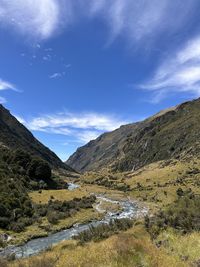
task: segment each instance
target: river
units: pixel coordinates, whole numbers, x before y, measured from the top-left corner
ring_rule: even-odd
[[[7,246],[4,250],[0,252],[0,256],[4,257],[15,253],[16,258],[27,257],[34,255],[46,250],[50,247],[59,243],[62,241],[71,239],[75,235],[83,231],[88,229],[92,226],[96,227],[101,224],[106,223],[113,219],[132,218],[136,218],[140,216],[143,216],[149,211],[145,208],[139,206],[136,202],[129,200],[125,200],[119,201],[111,199],[103,195],[96,195],[98,202],[95,207],[98,212],[105,212],[105,211],[100,208],[101,202],[104,201],[115,203],[120,205],[121,207],[120,211],[116,212],[106,212],[105,215],[104,219],[97,221],[93,221],[89,223],[83,224],[77,224],[68,229],[60,231],[56,233],[50,234],[47,237],[37,238],[29,241],[23,245],[19,246]],[[71,191],[79,186],[71,184]]]

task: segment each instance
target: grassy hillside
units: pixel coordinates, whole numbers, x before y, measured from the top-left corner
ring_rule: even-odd
[[[182,104],[177,107],[177,108],[151,120],[147,121],[144,126],[131,134],[126,140],[126,142],[123,148],[124,156],[115,163],[115,168],[122,171],[137,169],[147,164],[161,160],[169,159],[173,157],[178,159],[185,152],[192,156],[200,154],[200,137],[199,133],[200,129],[200,119],[199,115],[200,109],[200,99]]]
[[[70,166],[74,167],[78,170],[84,172],[84,171],[99,170],[103,168],[110,168],[115,171],[127,171],[139,169],[147,164],[172,158],[177,158],[184,154],[184,152],[191,156],[195,155],[199,155],[200,149],[200,119],[199,115],[200,109],[200,99],[184,103],[178,106],[161,112],[139,123],[122,126],[122,127],[112,132],[103,135],[79,149],[71,156],[67,162]]]

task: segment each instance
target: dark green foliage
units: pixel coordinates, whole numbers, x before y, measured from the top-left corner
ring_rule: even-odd
[[[62,186],[56,181],[51,178],[51,170],[48,163],[38,158],[33,157],[29,154],[22,150],[11,151],[10,149],[0,147],[0,228],[9,229],[18,232],[23,231],[26,226],[32,223],[31,219],[34,213],[34,209],[28,195],[28,190],[33,190],[43,188],[57,188]]]
[[[20,151],[16,151],[12,153],[7,149],[0,149],[0,160],[1,164],[0,171],[0,227],[8,229],[23,228],[22,223],[18,226],[18,221],[20,217],[31,217],[33,214],[33,209],[30,200],[28,196],[26,187],[28,186],[29,181],[29,177],[24,173],[26,173],[25,169],[27,165],[27,161],[29,158],[27,154],[24,154]]]
[[[51,169],[48,163],[38,158],[33,158],[30,163],[28,169],[28,173],[29,177],[34,179],[35,178],[39,180],[48,181],[51,177]]]
[[[147,217],[145,219],[145,225],[150,234],[154,238],[164,229],[168,227],[172,227],[183,233],[187,233],[193,231],[200,231],[200,195],[195,196],[190,189],[184,192],[180,190],[176,190],[178,191],[178,199],[165,210],[161,211],[155,216],[151,218]]]
[[[84,231],[75,236],[74,235],[74,239],[79,240],[81,244],[85,244],[84,243],[94,240],[93,241],[97,242],[109,237],[114,234],[118,233],[119,231],[123,231],[127,230],[133,226],[133,221],[129,219],[114,219],[116,220],[112,220],[107,224],[105,223],[100,225],[96,227],[91,226],[90,229]]]
[[[36,205],[35,207],[35,211],[38,216],[41,217],[47,216],[48,221],[53,224],[56,224],[59,220],[64,219],[71,216],[72,212],[73,214],[81,209],[86,209],[91,208],[97,198],[93,195],[92,195],[88,197],[78,198],[74,198],[73,200],[69,201],[64,201],[64,202],[56,200],[57,201],[52,201],[52,199],[47,203],[49,204],[40,205]]]

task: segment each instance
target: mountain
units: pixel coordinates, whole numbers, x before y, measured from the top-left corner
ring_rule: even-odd
[[[173,157],[177,158],[186,155],[199,155],[200,151],[200,99],[189,101],[172,108],[163,111],[141,122],[131,124],[123,126],[116,130],[102,135],[95,140],[91,141],[86,145],[80,148],[68,159],[66,163],[73,168],[81,172],[93,170],[99,170],[105,167],[109,167],[118,171],[126,171],[135,170],[147,164],[161,160],[166,160]]]
[[[50,150],[38,141],[12,114],[0,104],[0,228],[13,231],[20,232],[24,230],[26,226],[31,225],[34,221],[35,208],[31,201],[30,197],[27,193],[31,190],[54,189],[61,189],[66,188],[67,184],[60,176],[51,171],[53,169],[59,171],[66,175],[71,175],[73,170],[64,163]]]
[[[13,116],[11,114],[7,109],[2,106],[4,105],[0,105],[0,147],[7,147],[13,150],[17,149],[21,149],[31,154],[32,155],[37,156],[48,162],[53,168],[62,168],[70,171],[71,169],[70,167],[65,164],[58,158],[56,154],[46,147],[36,139],[28,129],[23,125]]]

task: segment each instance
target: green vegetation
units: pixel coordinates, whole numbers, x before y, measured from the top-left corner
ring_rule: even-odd
[[[107,224],[105,223],[100,225],[96,227],[91,226],[90,229],[87,230],[80,233],[76,236],[74,236],[74,239],[79,240],[81,244],[83,244],[90,241],[96,241],[94,242],[100,241],[109,237],[115,234],[119,233],[119,231],[125,231],[132,227],[133,225],[133,221],[129,219],[114,219],[116,220],[112,220]]]
[[[12,151],[6,148],[0,148],[0,228],[11,230],[18,232],[23,231],[25,227],[33,223],[34,219],[33,216],[35,212],[34,208],[28,195],[28,190],[35,190],[53,188],[62,188],[63,184],[58,179],[54,179],[51,173],[51,169],[48,163],[39,158],[33,157],[29,154],[21,150]]]
[[[141,266],[148,267],[199,267],[200,257],[200,160],[199,156],[200,148],[199,138],[200,124],[199,110],[200,106],[200,99],[199,99],[160,113],[140,123],[124,126],[113,132],[105,134],[81,148],[70,158],[69,163],[78,170],[98,170],[98,172],[91,171],[77,177],[81,186],[72,192],[62,189],[64,185],[58,178],[54,177],[47,162],[21,151],[11,152],[6,146],[1,146],[0,161],[0,228],[16,231],[12,236],[21,241],[26,241],[36,236],[40,236],[69,227],[76,223],[81,223],[99,217],[92,207],[95,202],[95,198],[91,193],[111,195],[116,199],[135,199],[141,201],[141,207],[147,206],[150,210],[145,219],[140,218],[133,222],[126,219],[112,221],[108,224],[103,224],[79,234],[75,239],[61,243],[47,251],[31,258],[10,262],[1,261],[0,265],[7,267],[33,267],[37,266],[62,267],[100,267],[104,266],[117,267]],[[117,211],[121,208],[117,205],[110,207],[110,203],[101,202],[101,208],[106,210],[113,209]],[[5,246],[5,242],[1,239],[0,246]]]
[[[195,196],[195,194],[191,190],[187,190],[184,192],[180,187],[177,192],[178,199],[167,207],[166,209],[161,210],[158,214],[151,218],[146,217],[145,222],[146,227],[149,232],[154,239],[159,235],[161,231],[166,230],[169,226],[185,234],[194,231],[200,231],[200,195]]]
[[[94,203],[96,199],[97,198],[93,195],[92,195],[88,197],[78,198],[74,198],[74,199],[70,201],[65,201],[63,202],[56,200],[57,201],[49,200],[48,204],[39,204],[35,205],[35,212],[36,216],[40,217],[44,217],[46,216],[49,223],[53,224],[57,224],[59,220],[61,220],[70,217],[75,214],[75,213],[81,209],[90,209]]]

